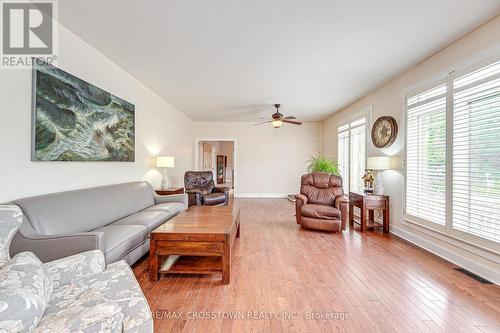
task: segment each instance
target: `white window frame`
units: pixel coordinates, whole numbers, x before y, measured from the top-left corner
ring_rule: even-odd
[[[453,176],[453,113],[454,109],[453,100],[453,80],[456,78],[484,67],[495,62],[500,61],[500,46],[492,50],[473,59],[451,68],[428,80],[426,80],[406,90],[404,94],[404,119],[405,129],[407,129],[407,101],[408,95],[415,95],[443,82],[447,83],[446,126],[446,197],[445,201],[446,213],[445,222],[444,226],[433,223],[413,216],[409,216],[406,211],[407,169],[406,161],[407,159],[407,154],[408,130],[405,131],[404,154],[405,159],[404,170],[403,210],[404,224],[410,226],[415,226],[422,227],[421,231],[429,230],[457,241],[485,251],[500,256],[499,243],[455,229],[452,226],[453,193],[452,188]],[[490,259],[498,259],[485,254]]]
[[[366,164],[366,160],[369,152],[368,150],[370,146],[368,143],[371,137],[370,134],[371,134],[370,130],[372,126],[372,120],[373,106],[370,105],[364,108],[360,109],[360,111],[354,113],[348,117],[341,120],[338,124],[336,134],[336,140],[338,140],[338,129],[344,126],[348,126],[347,130],[349,139],[348,149],[349,149],[348,153],[349,159],[347,167],[349,171],[349,179],[351,176],[351,157],[350,130],[350,123],[364,117],[366,118],[365,127],[366,138],[365,143],[365,166]],[[348,189],[346,195],[348,195],[351,190],[350,178],[348,181]],[[337,154],[336,158],[337,160],[339,155],[338,148],[338,141],[337,144]],[[345,181],[343,178],[343,182]]]
[[[434,223],[415,216],[410,215],[406,213],[407,174],[407,162],[408,126],[408,117],[407,115],[408,111],[407,102],[409,93],[413,96],[440,85],[447,83],[445,75],[444,76],[428,81],[421,85],[419,87],[405,93],[404,102],[404,119],[405,129],[404,152],[404,176],[403,207],[403,213],[404,219],[408,222],[420,225],[433,230],[443,233],[446,231],[446,220],[444,225]],[[446,129],[448,130],[448,105],[450,95],[447,89],[447,108]],[[446,192],[445,207],[447,216],[448,203],[447,201],[448,192]],[[446,136],[447,148],[449,142],[448,131],[447,132]],[[446,154],[446,160],[448,161],[448,148]],[[448,175],[448,168],[446,168],[446,172]],[[446,183],[446,188],[448,188],[448,183]]]

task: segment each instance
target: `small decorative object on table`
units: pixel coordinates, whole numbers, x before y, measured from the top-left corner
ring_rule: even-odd
[[[180,194],[184,194],[184,188],[182,187],[168,187],[170,188],[155,190],[156,194],[161,195],[169,195]]]
[[[372,170],[368,169],[365,169],[365,173],[363,177],[362,178],[364,181],[364,193],[373,193],[373,186],[374,178],[372,174]]]

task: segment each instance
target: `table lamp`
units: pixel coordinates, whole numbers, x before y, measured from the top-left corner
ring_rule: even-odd
[[[161,189],[165,191],[168,187],[167,167],[168,168],[174,168],[175,160],[175,158],[171,156],[157,156],[156,159],[156,167],[159,168],[163,168],[163,175],[161,185]]]
[[[367,170],[378,170],[375,182],[375,194],[383,194],[384,191],[382,174],[380,171],[391,169],[391,156],[377,156],[373,157],[367,157]]]

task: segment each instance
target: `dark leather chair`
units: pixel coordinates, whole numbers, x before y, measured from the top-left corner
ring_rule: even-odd
[[[184,181],[186,192],[188,195],[188,206],[197,205],[205,205],[209,206],[224,205],[228,205],[229,199],[229,187],[216,187],[213,179],[213,175],[211,171],[187,171],[184,177]]]
[[[296,222],[303,227],[313,229],[335,232],[346,229],[348,219],[349,199],[343,195],[342,181],[341,177],[325,173],[317,172],[319,173],[310,173],[302,176],[301,183],[300,194],[296,195]]]

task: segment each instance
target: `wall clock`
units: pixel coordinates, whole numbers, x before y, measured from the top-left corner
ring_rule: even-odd
[[[397,136],[398,128],[396,120],[392,117],[388,116],[384,116],[377,119],[372,127],[371,136],[373,144],[378,148],[385,148],[390,146],[395,140]]]

